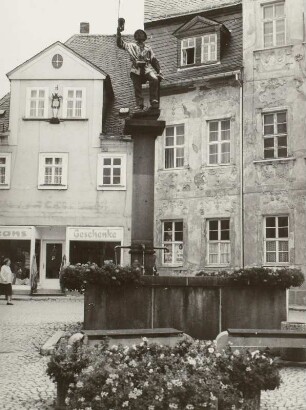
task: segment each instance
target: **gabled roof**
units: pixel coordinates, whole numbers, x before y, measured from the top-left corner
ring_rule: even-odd
[[[123,133],[124,121],[119,115],[119,109],[126,107],[132,108],[135,104],[133,86],[130,77],[130,71],[131,63],[128,55],[125,51],[118,48],[116,44],[116,35],[87,35],[78,34],[70,38],[66,43],[68,47],[102,70],[108,73],[111,80],[114,97],[112,104],[109,108],[106,117],[106,121],[104,129],[105,133],[120,135]],[[133,36],[123,36],[126,41],[134,41]]]
[[[0,115],[0,135],[2,132],[6,132],[8,130],[9,120],[10,100],[10,93],[8,93],[0,99],[0,111],[4,111],[4,114]]]
[[[57,41],[41,51],[32,57],[16,67],[8,73],[7,72],[7,77],[9,77],[18,70],[34,60],[38,57],[42,55],[46,52],[52,48],[57,45],[59,45],[66,49],[68,51],[72,53],[86,63],[103,74],[103,75],[107,76],[107,73],[103,71],[100,67],[95,66],[90,60],[88,60],[74,50],[70,48],[65,44],[64,44],[59,41]]]
[[[216,26],[220,27],[223,25],[218,22],[201,16],[196,16],[178,28],[173,34],[174,36],[178,37],[182,35],[184,35],[185,32],[195,28],[203,27],[207,26],[216,27]]]
[[[235,5],[237,4],[241,4],[243,0],[188,0],[184,1],[180,0],[145,0],[144,13],[144,17],[145,23],[153,21],[165,19],[178,16],[183,15],[193,14],[197,12],[202,12]]]

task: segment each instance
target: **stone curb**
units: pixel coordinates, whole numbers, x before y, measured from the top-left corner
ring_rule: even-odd
[[[64,336],[65,332],[66,331],[58,331],[54,333],[40,349],[40,354],[45,356],[48,355],[52,354],[56,345],[63,336]]]

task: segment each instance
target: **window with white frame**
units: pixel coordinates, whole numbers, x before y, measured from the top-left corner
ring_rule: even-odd
[[[264,149],[264,159],[275,158],[280,158],[287,157],[288,153],[287,146],[287,111],[280,111],[282,112],[269,113],[263,114],[263,127]]]
[[[39,157],[39,178],[38,189],[67,189],[67,180],[68,158],[68,153],[41,153]]]
[[[209,144],[208,142],[209,150],[209,161],[208,161],[210,165],[221,164],[230,164],[230,133],[230,119],[222,119],[224,120],[209,121],[208,125],[209,129]]]
[[[208,265],[228,265],[230,262],[230,219],[212,219],[207,221],[208,227]]]
[[[186,66],[195,64],[196,60],[196,38],[186,38],[181,41],[181,64],[182,66]]]
[[[11,154],[9,153],[0,153],[0,189],[9,189],[10,187],[10,172]]]
[[[126,190],[126,154],[116,154],[104,153],[98,155],[97,185],[97,189],[102,190]]]
[[[202,36],[202,42],[201,59],[201,63],[205,63],[218,60],[217,59],[217,42],[218,38],[216,33],[212,33],[214,34],[209,34]]]
[[[265,263],[277,264],[280,263],[289,263],[289,220],[288,216],[266,216],[265,219]]]
[[[185,138],[184,134],[185,130],[184,124],[179,125],[175,125],[166,127],[165,134],[165,168],[167,169],[176,168],[180,168],[184,166],[184,156],[185,148],[184,150]]]
[[[47,118],[48,114],[48,88],[44,87],[32,87],[27,89],[26,115],[27,118]]]
[[[64,118],[85,118],[85,111],[86,93],[85,88],[77,88],[64,88],[63,114]]]
[[[167,248],[169,252],[164,252],[163,260],[163,264],[174,265],[183,265],[183,221],[164,221],[162,225],[163,233],[163,246]]]
[[[264,46],[265,48],[269,47],[280,46],[285,45],[286,41],[286,26],[285,5],[285,1],[268,4],[262,6],[263,10],[263,32]]]

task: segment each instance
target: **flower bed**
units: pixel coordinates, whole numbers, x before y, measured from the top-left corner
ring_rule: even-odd
[[[280,385],[280,379],[278,369],[269,354],[259,352],[247,353],[232,352],[230,347],[218,354],[212,341],[183,341],[172,347],[149,344],[144,337],[143,342],[130,348],[102,343],[90,349],[80,345],[66,348],[66,355],[63,356],[63,346],[59,348],[61,353],[55,352],[51,358],[47,371],[50,377],[58,383],[70,381],[66,403],[68,409],[106,410],[131,409],[155,410],[174,409],[182,410],[213,409],[244,409],[245,400],[257,398],[259,390],[274,389]],[[60,372],[57,366],[62,363]]]
[[[83,294],[87,283],[105,287],[137,286],[142,285],[141,269],[137,266],[117,266],[113,264],[108,264],[101,267],[95,264],[86,263],[88,264],[79,264],[66,266],[61,272],[60,279],[62,287],[71,290],[76,290]],[[226,284],[237,285],[257,285],[283,288],[287,288],[301,286],[304,281],[304,275],[300,270],[287,268],[274,270],[269,268],[257,267],[259,268],[249,268],[236,270],[232,272],[223,271],[219,272],[206,272],[202,271],[197,273],[196,276],[209,277],[213,277],[218,285]]]

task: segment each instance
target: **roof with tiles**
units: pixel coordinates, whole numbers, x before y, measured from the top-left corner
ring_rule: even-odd
[[[240,70],[242,66],[242,18],[241,5],[230,9],[220,9],[198,12],[196,14],[213,20],[224,25],[230,31],[230,38],[229,43],[221,46],[221,57],[220,64],[204,65],[197,67],[179,69],[178,65],[179,41],[173,33],[194,17],[189,15],[182,15],[178,18],[173,19],[166,22],[162,20],[157,24],[145,26],[146,31],[148,35],[148,41],[152,47],[156,56],[160,63],[163,74],[165,78],[162,83],[162,87],[184,84],[186,82],[194,80],[202,80],[208,77],[229,72]],[[220,0],[218,3],[224,3]],[[214,1],[214,5],[218,2]],[[207,3],[203,0],[202,3]]]
[[[180,0],[145,0],[145,10],[144,17],[145,23],[148,22],[164,19],[181,15],[186,15],[191,14],[202,11],[207,11],[217,9],[222,7],[226,7],[242,3],[242,0],[188,0],[184,1]]]
[[[8,93],[0,99],[0,134],[4,132],[7,132],[9,125],[9,120],[10,100],[10,93]],[[1,112],[5,111],[4,112],[4,113]]]
[[[108,134],[121,135],[123,131],[124,119],[119,117],[119,108],[130,107],[135,106],[133,86],[129,76],[131,64],[128,55],[125,51],[118,48],[116,44],[116,35],[87,35],[78,34],[71,37],[65,44],[84,58],[107,73],[111,80],[114,96],[113,102],[108,109],[104,126],[103,132]],[[122,36],[127,41],[134,41],[133,36]]]

